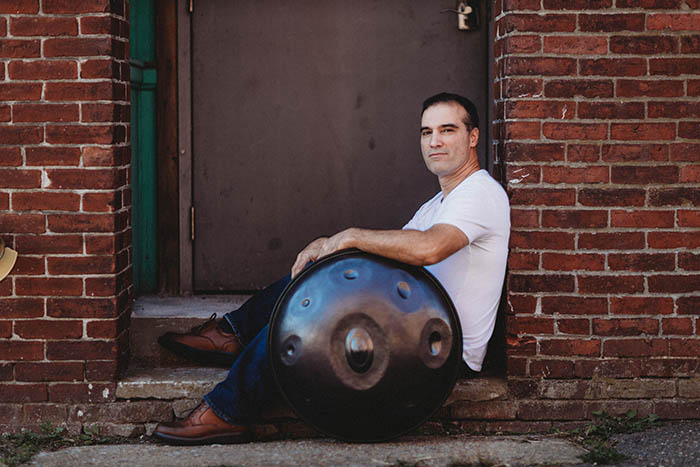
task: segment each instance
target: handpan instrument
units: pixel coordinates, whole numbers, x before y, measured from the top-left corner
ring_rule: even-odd
[[[427,270],[356,250],[344,250],[321,259],[304,270],[291,282],[277,301],[269,329],[268,348],[274,376],[281,393],[298,416],[320,431],[338,438],[351,441],[379,441],[393,438],[421,424],[443,404],[454,386],[462,353],[462,337],[458,317],[450,298],[437,280]]]

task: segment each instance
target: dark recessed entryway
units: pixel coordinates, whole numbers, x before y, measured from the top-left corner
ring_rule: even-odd
[[[493,119],[490,39],[493,27],[487,2],[481,2],[479,30],[458,30],[457,1],[439,0],[429,2],[389,1],[378,2],[304,1],[299,2],[194,0],[191,13],[189,0],[155,0],[158,85],[157,91],[158,281],[161,298],[143,295],[135,307],[144,332],[134,334],[134,348],[149,350],[143,358],[159,366],[155,336],[169,326],[185,329],[203,318],[201,298],[220,305],[219,312],[229,311],[242,296],[287,272],[298,250],[311,239],[353,225],[380,228],[401,227],[420,204],[439,189],[434,178],[425,168],[420,155],[418,136],[420,105],[426,96],[446,89],[470,96],[480,108],[481,126],[480,156],[484,167],[490,168],[491,123]],[[503,328],[500,320],[487,361],[499,374],[504,369]],[[170,295],[200,294],[165,307]]]

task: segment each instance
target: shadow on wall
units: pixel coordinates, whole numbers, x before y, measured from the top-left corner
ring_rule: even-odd
[[[489,341],[486,355],[483,363],[482,374],[490,376],[506,377],[506,333],[505,320],[507,299],[506,288],[506,282],[504,281],[501,297],[493,333]]]

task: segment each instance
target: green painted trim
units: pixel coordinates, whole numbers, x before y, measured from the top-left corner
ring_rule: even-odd
[[[130,3],[130,27],[131,41],[129,50],[131,59],[135,59],[144,62],[155,62],[156,58],[155,36],[156,14],[156,9],[155,0],[132,0]]]
[[[157,74],[154,64],[156,51],[155,34],[155,0],[132,0],[130,7],[131,58],[130,62],[131,84],[131,94],[132,196],[132,254],[134,287],[136,293],[154,293],[158,286],[157,202],[157,159],[156,94]]]
[[[132,89],[155,89],[157,81],[157,71],[154,67],[134,59],[130,60],[130,77]]]

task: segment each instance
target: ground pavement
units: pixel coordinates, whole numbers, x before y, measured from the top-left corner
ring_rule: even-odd
[[[513,466],[583,464],[578,457],[585,451],[570,440],[553,435],[519,435],[499,436],[444,435],[438,436],[403,437],[391,442],[371,444],[355,444],[326,439],[317,439],[259,442],[236,445],[217,445],[198,447],[175,447],[158,444],[141,444],[76,447],[54,452],[41,453],[34,458],[31,465],[38,466],[234,466],[267,466],[284,465],[323,466],[388,466],[509,465]],[[700,466],[700,421],[671,423],[642,432],[615,436],[618,451],[629,457],[622,466]]]

